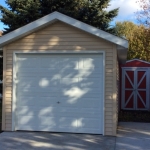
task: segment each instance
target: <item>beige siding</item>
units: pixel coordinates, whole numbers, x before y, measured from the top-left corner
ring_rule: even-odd
[[[113,44],[102,39],[96,37],[74,28],[70,26],[60,22],[56,22],[58,23],[53,24],[48,27],[23,38],[10,44],[6,46],[5,45],[4,65],[4,98],[3,117],[3,130],[11,130],[11,122],[12,124],[11,116],[11,112],[12,90],[12,81],[13,53],[14,51],[18,51],[27,52],[37,50],[35,51],[65,50],[101,50],[105,51],[106,56],[105,54],[106,59],[105,64],[106,65],[105,70],[105,126],[105,135],[116,135],[116,123],[114,122],[114,118],[116,121],[116,111],[113,110],[116,108],[116,100],[114,88],[114,86],[116,90],[116,85],[113,79],[115,78],[116,80],[116,72],[115,68],[116,60],[116,46]]]

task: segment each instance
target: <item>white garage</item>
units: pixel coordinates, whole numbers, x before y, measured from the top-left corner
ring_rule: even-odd
[[[16,130],[48,131],[66,132],[85,133],[93,133],[102,134],[103,118],[103,75],[104,71],[103,57],[103,53],[93,54],[84,54],[79,54],[16,54],[16,64],[15,68],[16,80],[16,89],[15,93],[16,93],[16,108],[17,108],[16,115]]]
[[[120,38],[67,16],[57,12],[54,12],[27,25],[9,33],[1,37],[0,42],[0,47],[3,47],[3,99],[2,122],[2,131],[16,131],[20,130],[27,131],[37,131],[60,132],[83,133],[110,135],[115,136],[116,134],[117,122],[117,110],[119,73],[118,68],[119,63],[124,63],[126,60],[128,43],[125,39]]]

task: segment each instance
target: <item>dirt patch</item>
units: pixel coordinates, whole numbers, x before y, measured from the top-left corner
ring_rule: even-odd
[[[119,113],[118,121],[129,122],[143,122],[150,123],[150,112],[148,111],[135,111],[125,110],[121,110]]]

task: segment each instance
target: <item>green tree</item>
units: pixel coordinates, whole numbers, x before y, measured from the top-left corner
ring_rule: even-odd
[[[55,11],[57,11],[67,15],[81,21],[98,28],[112,33],[114,32],[113,28],[111,28],[109,24],[118,13],[118,9],[114,9],[110,11],[106,11],[106,9],[109,5],[110,0],[5,0],[6,4],[8,5],[8,9],[0,5],[1,19],[0,19],[4,24],[8,26],[8,28],[5,28],[5,33],[7,33],[18,28],[27,24],[37,19]]]
[[[116,33],[116,35],[121,36],[119,37],[125,38],[129,41],[128,58],[128,59],[139,58],[137,59],[142,59],[148,61],[150,61],[150,29],[145,27],[144,25],[137,25],[131,22],[125,21],[123,22],[117,22],[115,27]]]

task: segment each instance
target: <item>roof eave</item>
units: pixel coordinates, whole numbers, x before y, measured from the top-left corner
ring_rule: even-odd
[[[58,20],[56,19],[55,19],[50,22],[45,23],[44,21],[44,24],[41,20],[40,25],[40,27],[35,20],[34,22],[33,22],[26,25],[11,32],[1,37],[0,42],[0,47],[4,47],[3,46],[12,42],[19,39],[20,38],[21,38],[30,34],[40,29],[41,28],[42,28],[48,25],[49,24],[50,24]]]
[[[31,33],[52,23],[57,20],[61,21],[77,28],[87,32],[96,36],[104,39],[111,42],[124,47],[127,48],[128,48],[128,41],[101,30],[86,24],[82,22],[65,15],[58,12],[54,12],[50,14],[37,20],[30,23],[22,27],[11,32],[7,34],[2,37],[1,36],[0,47],[2,47],[4,45],[9,43],[13,41]]]

